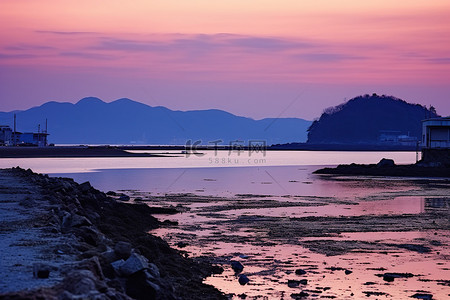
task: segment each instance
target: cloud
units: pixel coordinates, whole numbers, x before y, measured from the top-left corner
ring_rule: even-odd
[[[349,60],[362,60],[367,59],[367,57],[356,55],[347,54],[335,53],[305,53],[301,54],[295,55],[296,58],[313,62],[339,62]]]
[[[98,32],[92,32],[66,31],[54,31],[40,30],[36,30],[35,33],[47,34],[62,35],[87,35],[98,34]]]
[[[32,51],[39,50],[52,50],[56,49],[56,48],[48,46],[44,46],[32,44],[15,44],[17,45],[3,47],[5,50],[14,51],[25,51],[34,50]]]
[[[278,38],[249,36],[230,34],[220,34],[210,35],[200,34],[198,35],[165,35],[162,39],[146,40],[135,40],[111,38],[102,38],[97,45],[92,48],[96,49],[118,51],[134,51],[138,52],[142,51],[149,52],[185,51],[208,52],[224,50],[229,51],[260,52],[281,52],[291,50],[309,48],[318,46],[318,44],[308,42]]]
[[[119,57],[114,56],[110,55],[99,54],[95,53],[83,52],[62,52],[58,54],[61,56],[69,57],[73,57],[85,59],[104,60],[115,60],[119,58]]]
[[[450,64],[450,57],[437,57],[435,58],[430,58],[425,61],[436,64]]]
[[[228,45],[242,48],[251,50],[274,51],[281,51],[295,49],[309,48],[318,46],[317,44],[310,42],[304,42],[292,40],[276,38],[256,37],[252,37],[238,36],[227,40]]]
[[[0,53],[0,59],[6,59],[4,60],[15,59],[30,59],[38,57],[36,56],[38,55],[30,54],[4,54]]]

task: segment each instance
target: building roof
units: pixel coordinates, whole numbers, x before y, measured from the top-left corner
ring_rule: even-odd
[[[433,118],[427,119],[422,120],[422,122],[431,121],[450,121],[450,116],[446,116],[448,117]]]

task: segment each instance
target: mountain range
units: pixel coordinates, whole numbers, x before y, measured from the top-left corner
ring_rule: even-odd
[[[234,115],[225,111],[213,109],[209,110],[177,111],[160,106],[154,107],[125,98],[108,103],[94,97],[86,97],[76,103],[48,102],[40,106],[21,111],[0,112],[0,125],[8,125],[13,127],[15,113],[17,131],[24,132],[37,132],[40,124],[40,131],[45,130],[46,119],[48,123],[49,142],[57,144],[148,144],[171,145],[183,145],[189,140],[193,141],[201,140],[203,145],[217,140],[219,145],[227,145],[233,141],[241,141],[243,145],[248,145],[249,141],[264,141],[269,145],[277,143],[300,142],[306,141],[308,128],[312,122],[297,118],[269,118],[258,120]]]

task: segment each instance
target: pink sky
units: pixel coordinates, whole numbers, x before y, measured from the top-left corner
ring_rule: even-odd
[[[276,1],[237,1],[175,0],[155,1],[15,0],[1,0],[0,8],[0,111],[24,109],[52,100],[74,102],[85,96],[96,96],[108,101],[126,97],[152,105],[161,105],[180,110],[217,108],[255,118],[282,116],[312,119],[319,116],[324,108],[335,105],[360,94],[371,93],[394,95],[410,102],[435,106],[441,115],[450,115],[450,21],[450,4],[449,0],[421,1],[337,1],[333,0],[303,1],[294,0]]]

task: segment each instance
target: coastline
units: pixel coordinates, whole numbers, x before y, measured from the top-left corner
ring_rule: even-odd
[[[234,151],[237,150],[228,146],[220,145],[216,147],[200,145],[190,148],[187,146],[123,146],[100,145],[92,146],[81,145],[79,146],[60,146],[38,147],[10,147],[0,146],[0,158],[40,158],[85,157],[171,157],[180,155],[184,155],[183,151],[191,150],[198,151],[219,150]],[[298,144],[273,145],[255,150],[256,151],[345,151],[372,152],[415,152],[417,149],[409,147],[391,147],[368,145],[321,145],[302,143],[304,144],[296,143]],[[245,151],[251,151],[250,147],[244,146],[239,149]],[[145,153],[136,151],[158,151],[158,153]],[[176,151],[176,153],[167,153],[167,151]]]
[[[126,151],[136,149],[132,147],[98,146],[54,146],[50,147],[0,147],[0,158],[34,158],[67,157],[158,157],[167,156],[169,155],[144,153],[134,153]]]
[[[381,166],[378,164],[351,164],[349,165],[339,165],[334,168],[323,168],[315,171],[313,174],[326,175],[335,175],[358,176],[381,176],[396,177],[441,178],[450,178],[450,168],[445,166],[421,166],[416,164],[412,165],[393,165]]]
[[[88,183],[78,184],[69,178],[54,178],[18,168],[0,170],[2,202],[0,234],[8,239],[3,239],[2,248],[10,251],[11,257],[6,252],[2,253],[2,263],[4,271],[0,293],[1,299],[73,299],[77,298],[118,299],[225,299],[224,295],[212,286],[203,283],[203,279],[213,273],[220,273],[222,269],[201,261],[185,257],[178,251],[171,248],[161,239],[146,232],[164,225],[151,215],[161,213],[175,213],[174,209],[151,208],[144,204],[132,204],[124,203],[95,189]],[[13,283],[19,280],[22,284],[14,288]],[[19,257],[23,257],[22,262],[14,261]]]

